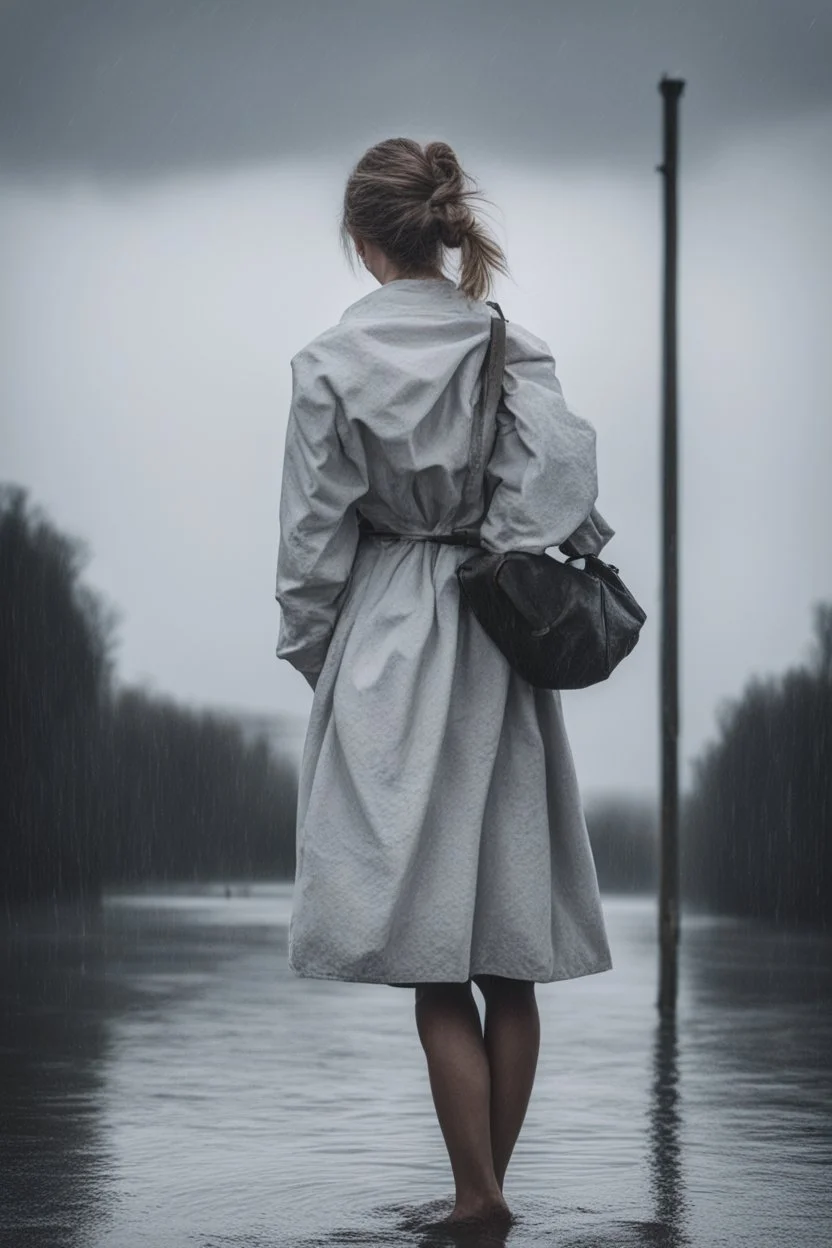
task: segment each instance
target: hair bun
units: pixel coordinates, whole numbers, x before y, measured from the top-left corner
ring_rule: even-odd
[[[426,144],[424,149],[425,159],[434,188],[427,201],[427,207],[430,214],[436,221],[440,240],[447,248],[459,248],[472,223],[472,218],[465,201],[465,176],[453,150],[446,142],[436,141]]]
[[[462,180],[462,172],[456,155],[451,147],[447,143],[439,141],[434,141],[426,144],[424,149],[426,161],[430,169],[431,174],[437,186],[447,182]]]
[[[439,208],[454,201],[460,201],[465,187],[464,175],[453,149],[445,142],[435,141],[427,144],[424,151],[426,161],[434,188],[428,200],[431,209]]]

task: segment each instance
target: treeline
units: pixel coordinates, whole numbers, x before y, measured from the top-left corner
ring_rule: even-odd
[[[251,744],[234,718],[194,711],[139,689],[117,687],[114,676],[115,613],[80,581],[88,554],[83,543],[59,533],[19,487],[0,486],[0,834],[0,897],[8,904],[35,899],[98,894],[105,883],[262,876],[293,878],[297,777],[291,762],[275,757],[264,738]],[[832,603],[815,608],[815,649],[811,661],[778,677],[754,679],[740,698],[719,713],[719,737],[695,763],[693,786],[682,803],[681,876],[683,901],[726,913],[827,926],[832,908]],[[637,799],[612,798],[589,803],[586,814],[600,885],[606,891],[655,891],[658,883],[657,804]]]
[[[656,889],[658,876],[658,850],[657,805],[655,801],[623,795],[610,795],[587,802],[585,814],[600,889],[606,892],[651,892]]]
[[[138,690],[124,689],[116,695],[102,724],[101,751],[103,774],[112,780],[103,786],[107,827],[119,831],[102,839],[102,876],[108,883],[165,879],[207,879],[260,876],[290,876],[294,874],[295,769],[288,760],[276,759],[265,738],[247,744],[238,723],[224,716],[190,710]]]
[[[770,919],[786,924],[805,923],[826,927],[832,917],[832,604],[817,604],[814,616],[814,652],[810,661],[777,677],[753,679],[739,699],[724,705],[719,714],[719,737],[696,762],[693,789],[685,802],[681,860],[685,892],[691,901],[720,912]]]
[[[695,761],[691,787],[681,800],[680,881],[682,901],[695,908],[795,925],[829,926],[832,919],[832,603],[815,607],[813,653],[808,662],[774,677],[752,679],[738,700],[724,703],[718,714],[718,736]],[[659,881],[658,802],[612,797],[587,803],[586,816],[599,882],[603,891],[656,891]]]
[[[80,580],[88,551],[83,543],[59,533],[39,509],[30,507],[25,489],[9,485],[0,487],[0,675],[3,693],[0,713],[0,896],[8,905],[29,900],[98,895],[105,883],[260,875],[293,875],[296,774],[291,762],[275,757],[264,738],[251,744],[234,718],[192,711],[138,689],[116,688],[113,658],[116,615]]]

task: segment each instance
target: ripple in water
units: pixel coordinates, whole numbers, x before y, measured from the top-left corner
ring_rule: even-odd
[[[601,975],[537,987],[543,1037],[536,1086],[504,1190],[516,1219],[506,1234],[432,1230],[453,1208],[453,1185],[415,1027],[412,991],[296,978],[285,965],[291,885],[251,885],[111,896],[99,910],[31,910],[4,934],[2,1106],[0,1241],[22,1248],[279,1248],[448,1244],[620,1248],[648,1245],[664,1248],[828,1248],[832,1238],[828,1169],[832,1154],[832,978],[829,936],[782,933],[761,924],[683,916],[678,1022],[662,1025],[656,1010],[655,904],[650,898],[604,898],[615,968]]]

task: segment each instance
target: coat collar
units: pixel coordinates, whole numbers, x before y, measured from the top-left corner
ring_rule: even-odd
[[[342,315],[341,320],[376,315],[382,308],[397,311],[422,311],[428,308],[449,310],[463,306],[470,308],[474,302],[464,295],[449,277],[424,279],[397,279],[378,287],[349,306]]]

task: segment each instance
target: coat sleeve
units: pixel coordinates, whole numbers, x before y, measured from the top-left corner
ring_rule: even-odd
[[[350,455],[345,447],[342,408],[329,379],[322,353],[312,345],[297,354],[291,362],[293,380],[291,404],[286,433],[279,515],[280,529],[275,595],[282,611],[275,655],[290,662],[315,687],[333,632],[352,567],[358,540],[355,506],[366,492],[366,474],[362,459]]]
[[[615,533],[594,506],[598,495],[595,430],[590,422],[571,411],[565,402],[549,346],[514,322],[507,326],[506,355],[502,397],[497,416],[497,435],[487,469],[490,503],[480,531],[483,544],[492,551],[523,550],[538,554],[551,547],[560,547],[568,554],[598,553]]]

